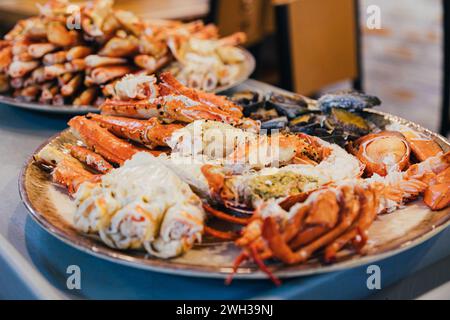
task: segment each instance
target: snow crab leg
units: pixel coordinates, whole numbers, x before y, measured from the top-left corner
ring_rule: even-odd
[[[78,116],[71,119],[68,123],[71,128],[77,137],[79,137],[89,149],[99,154],[107,160],[118,165],[124,165],[122,164],[136,153],[147,150],[135,146],[115,136],[106,129],[101,127],[97,122],[88,119],[82,116]]]
[[[55,183],[65,187],[72,194],[76,192],[81,184],[85,182],[97,182],[101,175],[94,174],[86,170],[80,162],[66,154],[51,146],[47,146],[34,156],[34,160],[38,163],[52,168],[52,178]]]
[[[241,122],[239,118],[234,117],[228,113],[218,108],[212,107],[206,105],[192,100],[182,95],[170,95],[148,100],[132,100],[126,101],[106,100],[101,107],[102,114],[117,116],[122,116],[140,119],[147,119],[156,117],[167,122],[178,121],[188,123],[198,120],[205,119],[224,122],[234,125],[237,125]]]
[[[151,149],[160,146],[167,146],[166,140],[172,136],[173,132],[183,127],[181,124],[163,124],[155,117],[146,120],[142,120],[120,117],[94,114],[90,113],[85,117],[96,122],[101,126],[107,129],[115,135],[120,137],[129,139],[145,145]]]
[[[85,147],[74,145],[70,145],[66,147],[69,149],[71,155],[76,159],[90,167],[95,170],[103,174],[108,172],[113,169],[113,166],[108,162],[100,155],[90,150]]]
[[[212,107],[216,107],[224,111],[228,112],[232,115],[237,118],[243,118],[242,108],[226,98],[225,96],[219,96],[211,93],[207,93],[199,90],[189,88],[180,83],[172,74],[168,72],[164,72],[159,76],[161,80],[160,86],[160,90],[162,95],[169,95],[178,94],[183,95],[193,100],[207,105]]]

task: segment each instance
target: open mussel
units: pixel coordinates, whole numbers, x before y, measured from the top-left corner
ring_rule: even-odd
[[[289,122],[289,132],[299,132],[319,137],[324,140],[331,143],[335,143],[343,147],[347,142],[347,135],[342,129],[330,127],[331,126],[326,125],[326,116],[319,114],[310,113],[301,116],[294,119]]]
[[[261,122],[265,122],[279,117],[279,115],[275,109],[273,109],[259,108],[257,111],[253,112],[250,114],[250,118],[261,121]]]
[[[260,108],[264,106],[265,100],[263,94],[255,91],[245,90],[243,91],[235,92],[228,97],[236,104],[242,107],[243,109],[244,116],[249,117],[252,113],[257,111]]]
[[[318,108],[323,112],[329,112],[333,108],[339,108],[346,109],[350,111],[360,111],[366,108],[371,108],[379,105],[382,103],[378,97],[369,95],[355,91],[340,91],[338,92],[326,94],[320,97],[317,103]]]
[[[289,119],[295,118],[303,114],[311,112],[306,101],[302,96],[293,94],[291,95],[287,95],[273,92],[267,95],[266,104],[267,108],[273,108],[277,111],[280,116],[285,116]]]
[[[333,108],[329,114],[325,114],[311,113],[302,115],[290,121],[288,126],[291,132],[301,132],[320,137],[327,141],[338,144],[342,146],[348,141],[356,140],[360,137],[369,133],[370,129],[370,125],[364,118],[359,115],[340,108]]]
[[[335,128],[341,128],[343,131],[347,132],[349,136],[357,138],[361,136],[365,135],[369,133],[370,129],[369,125],[364,118],[355,113],[353,113],[341,108],[332,108],[328,117],[326,121],[328,126]]]
[[[286,128],[288,123],[288,118],[284,116],[280,117],[279,117],[265,121],[261,123],[261,129],[266,130],[282,130]]]

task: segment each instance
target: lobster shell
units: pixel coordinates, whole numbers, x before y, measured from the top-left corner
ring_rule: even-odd
[[[375,173],[381,176],[385,176],[391,170],[402,170],[408,167],[411,150],[408,142],[400,132],[387,131],[369,134],[360,138],[354,142],[349,151],[359,159],[365,166],[365,174],[370,177]]]

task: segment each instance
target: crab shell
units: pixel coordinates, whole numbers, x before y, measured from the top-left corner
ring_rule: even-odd
[[[358,158],[365,166],[365,173],[369,177],[376,173],[381,176],[385,176],[392,170],[401,171],[409,166],[409,162],[411,149],[405,137],[400,132],[384,131],[383,132],[370,134],[362,137],[355,141],[352,147],[350,147],[350,152]]]

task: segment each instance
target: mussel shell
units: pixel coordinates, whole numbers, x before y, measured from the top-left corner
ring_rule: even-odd
[[[280,116],[285,116],[289,119],[292,119],[306,113],[311,112],[308,108],[308,104],[302,96],[298,95],[286,95],[278,93],[273,92],[268,94],[266,101],[266,106],[269,108],[275,108]]]
[[[330,114],[327,118],[327,125],[334,128],[341,128],[350,135],[356,137],[362,136],[368,134],[370,130],[369,124],[367,122],[364,118],[353,112],[347,111],[346,109],[338,108],[331,108]]]
[[[305,114],[300,116],[293,119],[289,122],[289,126],[299,126],[314,122],[315,120],[315,115],[311,113],[307,114]]]
[[[323,112],[329,112],[333,108],[341,108],[351,110],[362,110],[365,108],[371,108],[380,105],[381,103],[380,99],[377,97],[354,91],[340,91],[338,92],[326,94],[319,98],[317,104],[319,109]]]
[[[268,121],[280,117],[275,109],[267,109],[262,107],[260,108],[259,108],[254,112],[251,113],[249,117],[255,120],[258,120],[262,122]]]
[[[240,91],[232,93],[228,98],[235,103],[243,108],[244,116],[249,117],[251,113],[256,111],[260,108],[264,106],[265,100],[264,95],[256,91],[244,90],[245,91]]]
[[[264,130],[275,130],[273,129],[281,130],[287,127],[288,121],[287,117],[283,116],[284,117],[280,117],[269,120],[261,123],[261,129]]]

